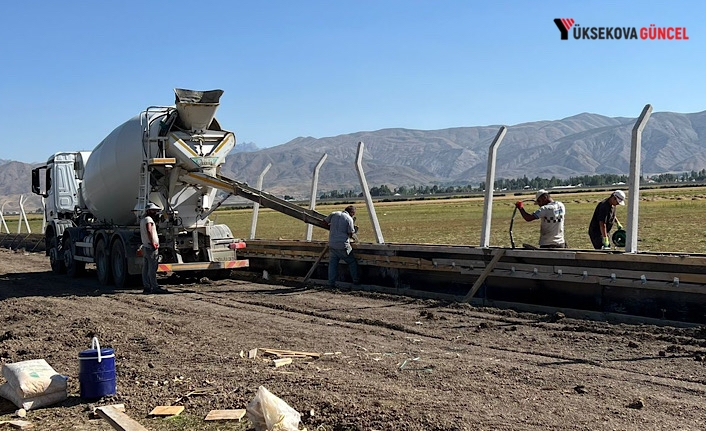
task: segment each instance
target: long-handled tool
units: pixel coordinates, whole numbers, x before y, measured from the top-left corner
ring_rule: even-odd
[[[511,243],[511,248],[514,249],[516,248],[513,235],[513,231],[514,219],[516,214],[518,210],[517,206],[515,206],[511,219],[509,230],[509,234]],[[534,200],[530,199],[526,199],[521,202],[534,202]]]

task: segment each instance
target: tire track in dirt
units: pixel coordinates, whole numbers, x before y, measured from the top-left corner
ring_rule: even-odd
[[[409,335],[413,335],[443,341],[453,341],[456,335],[452,334],[441,336],[435,335],[423,330],[412,329],[401,324],[378,319],[357,317],[353,318],[333,315],[329,313],[306,309],[280,303],[261,300],[246,300],[240,299],[234,300],[226,294],[218,292],[199,292],[193,291],[189,294],[200,296],[203,302],[207,302],[218,307],[241,310],[243,305],[279,311],[292,315],[301,315],[357,325],[393,330]],[[650,379],[676,380],[686,384],[692,384],[701,386],[694,388],[686,388],[669,384],[664,382],[653,382],[654,384],[700,395],[706,394],[704,380],[685,377],[676,378],[664,375],[658,375],[637,371],[628,364],[623,367],[606,364],[604,361],[550,353],[510,348],[485,344],[467,340],[467,346],[472,347],[484,348],[534,358],[553,359],[569,363],[589,365],[597,368],[621,372]],[[541,321],[541,317],[523,318],[511,318],[504,316],[497,316],[491,313],[483,313],[475,312],[471,315],[460,314],[465,317],[473,317],[482,321],[489,320],[516,325],[525,325],[534,327],[542,330],[561,333],[567,331],[566,327],[554,328]],[[599,328],[594,328],[590,327],[581,331],[599,335],[610,331]],[[401,304],[395,301],[391,301],[390,307],[400,306],[409,306],[408,301]],[[331,309],[331,305],[326,298],[316,298],[317,300],[324,301],[327,309]],[[279,301],[283,298],[281,294],[271,299]],[[323,290],[313,290],[314,293],[330,293]],[[586,323],[576,323],[581,327],[586,327]],[[345,295],[345,293],[329,292],[338,295]],[[224,317],[229,317],[230,313],[224,313]],[[295,319],[304,324],[311,323]],[[645,381],[635,377],[634,381]],[[263,314],[257,310],[256,314]],[[644,330],[637,332],[644,334]],[[286,315],[286,319],[292,318]]]

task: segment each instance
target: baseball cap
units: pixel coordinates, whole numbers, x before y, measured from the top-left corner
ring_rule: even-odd
[[[550,193],[543,189],[541,189],[536,192],[535,201],[536,202],[541,196]]]
[[[613,192],[613,196],[615,196],[620,206],[621,205],[625,205],[625,200],[626,196],[624,192],[620,190],[617,190]]]
[[[150,202],[145,208],[145,210],[161,210],[161,208],[159,206],[152,202]]]

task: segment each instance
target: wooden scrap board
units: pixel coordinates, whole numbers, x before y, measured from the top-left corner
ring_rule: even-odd
[[[31,422],[22,420],[12,420],[10,421],[0,421],[0,427],[3,425],[7,424],[16,429],[29,429],[34,427],[34,426]]]
[[[318,358],[322,355],[320,353],[312,352],[307,352],[287,350],[277,349],[260,348],[257,350],[266,356],[276,356],[279,358]]]
[[[112,406],[106,406],[97,408],[98,414],[110,424],[115,429],[121,431],[147,431],[147,429],[126,414],[121,412]]]
[[[151,416],[175,416],[179,414],[184,411],[185,407],[183,406],[157,406],[148,414]]]
[[[206,421],[217,420],[236,420],[240,421],[244,417],[246,413],[246,409],[232,409],[228,410],[211,410],[205,418]]]

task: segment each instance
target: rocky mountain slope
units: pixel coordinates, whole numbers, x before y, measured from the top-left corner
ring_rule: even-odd
[[[320,172],[319,191],[359,189],[359,182],[354,166],[358,142],[364,142],[365,148],[363,163],[369,186],[386,184],[391,188],[402,185],[459,184],[476,184],[485,179],[488,148],[500,125],[435,130],[389,129],[366,131],[324,138],[300,137],[282,145],[260,150],[252,143],[241,144],[228,156],[222,172],[227,176],[253,185],[268,162],[273,164],[264,181],[264,189],[278,195],[288,194],[297,198],[308,198],[313,168],[325,152],[328,156]],[[595,114],[583,113],[560,120],[532,122],[509,126],[507,134],[498,150],[496,174],[498,178],[569,176],[608,173],[628,174],[631,132],[635,118],[613,118]],[[706,168],[706,111],[687,114],[659,112],[652,115],[643,133],[642,166],[644,174],[698,170]],[[30,193],[30,164],[7,161],[0,165],[0,203],[7,201],[7,208],[15,207],[19,193]],[[31,204],[37,206],[40,200],[32,194]]]
[[[364,166],[369,186],[385,184],[392,188],[401,185],[454,184],[475,184],[485,179],[488,148],[500,125],[433,130],[387,129],[322,138],[298,138],[279,146],[255,152],[229,155],[224,168],[224,174],[253,183],[268,162],[273,165],[265,178],[264,189],[280,194],[286,193],[298,197],[307,197],[313,169],[324,152],[328,157],[320,172],[320,191],[360,188],[354,165],[358,141],[365,143]],[[497,152],[497,178],[569,176],[608,173],[628,174],[629,170],[631,132],[635,119],[607,117],[595,114],[584,113],[560,120],[533,122],[511,126]],[[644,174],[698,170],[706,167],[706,111],[692,114],[654,113],[643,132],[642,166]]]

